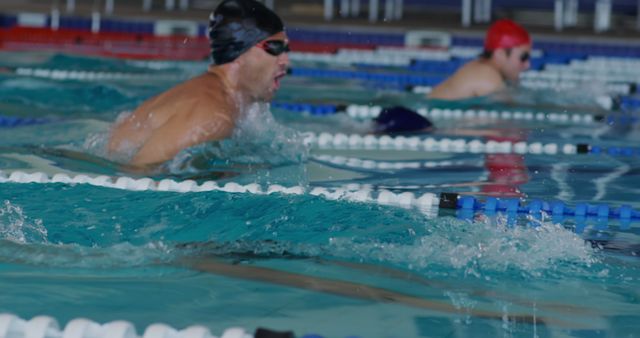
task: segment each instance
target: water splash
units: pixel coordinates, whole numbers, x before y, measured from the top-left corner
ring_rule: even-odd
[[[472,324],[472,311],[477,307],[478,301],[472,299],[467,293],[456,292],[447,291],[443,294],[448,297],[456,309],[465,311],[464,324]]]
[[[83,143],[82,150],[87,152],[93,155],[102,157],[106,158],[110,158],[114,160],[123,162],[127,162],[134,156],[133,150],[122,154],[109,155],[107,148],[110,133],[107,131],[102,132],[92,133],[87,136]]]
[[[80,149],[75,149],[81,151],[86,152],[92,155],[101,157],[121,163],[128,163],[133,157],[138,150],[138,147],[123,145],[121,151],[112,153],[108,153],[108,145],[112,128],[121,123],[127,118],[131,116],[132,112],[133,111],[125,110],[119,113],[115,121],[105,130],[99,130],[89,134],[85,138],[83,143]]]
[[[56,85],[52,83],[39,79],[31,78],[10,78],[2,81],[2,88],[8,88],[1,91],[0,90],[0,94],[4,94],[6,92],[12,93],[18,90],[32,91],[35,90],[48,90],[55,89]]]
[[[331,242],[333,255],[350,258],[357,257],[364,260],[373,260],[401,265],[410,269],[426,271],[435,266],[443,266],[448,269],[453,268],[464,276],[473,276],[479,278],[489,278],[494,273],[501,273],[512,271],[525,277],[538,277],[546,273],[557,272],[566,273],[570,272],[577,273],[582,271],[587,275],[591,265],[600,262],[597,254],[584,240],[574,233],[558,225],[543,221],[539,227],[508,227],[505,221],[499,220],[497,224],[482,220],[471,223],[450,218],[441,218],[428,223],[430,235],[418,237],[410,244],[388,243],[373,239],[369,242],[357,242],[344,238],[333,238]]]
[[[47,229],[45,228],[41,219],[30,220],[28,216],[25,215],[23,209],[19,206],[13,204],[9,201],[5,200],[0,208],[0,240],[4,239],[18,243],[47,243]]]
[[[92,269],[101,268],[141,267],[166,263],[175,258],[174,249],[162,242],[150,242],[140,246],[136,246],[130,243],[120,243],[107,247],[89,247],[76,244],[27,244],[0,240],[0,261],[6,263],[16,263],[41,266],[72,268],[88,268]]]
[[[243,112],[243,116],[237,122],[236,128],[231,138],[217,142],[207,143],[184,150],[169,163],[168,168],[171,173],[178,173],[198,170],[198,163],[206,162],[210,165],[255,164],[281,165],[286,164],[301,163],[308,158],[309,148],[304,145],[302,136],[294,130],[276,122],[267,103],[255,103]]]
[[[242,116],[238,121],[232,137],[221,141],[209,142],[194,146],[182,151],[171,160],[165,164],[162,171],[177,175],[205,173],[213,169],[237,169],[236,165],[252,164],[265,165],[301,164],[308,158],[309,148],[303,143],[303,138],[297,131],[277,123],[266,103],[255,103],[242,112]],[[80,150],[96,156],[103,157],[121,163],[128,163],[139,149],[137,147],[124,145],[119,153],[108,153],[107,148],[110,135],[110,130],[101,130],[87,136]],[[117,124],[131,115],[130,111],[121,112],[113,125]]]
[[[232,138],[223,142],[221,149],[223,154],[227,153],[237,161],[244,162],[265,162],[273,164],[296,162],[306,160],[308,153],[308,148],[304,145],[302,136],[293,130],[276,122],[267,104],[261,103],[254,103],[244,113],[243,117],[239,120]]]

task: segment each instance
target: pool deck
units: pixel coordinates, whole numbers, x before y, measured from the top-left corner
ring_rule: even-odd
[[[400,21],[381,21],[371,24],[366,17],[366,7],[358,18],[342,18],[337,15],[331,22],[324,21],[322,1],[276,0],[276,11],[281,15],[288,26],[324,28],[345,30],[379,32],[405,32],[409,30],[432,30],[448,32],[460,36],[481,37],[488,26],[485,24],[476,24],[469,28],[463,28],[460,23],[460,13],[449,9],[427,11],[414,9],[406,10],[404,19]],[[498,12],[493,14],[498,17],[506,16],[515,17],[529,29],[535,38],[560,41],[640,44],[640,32],[635,29],[635,18],[627,17],[614,17],[617,29],[596,35],[591,28],[569,28],[557,33],[552,27],[538,24],[552,20],[551,12],[523,13],[502,13]],[[147,13],[142,10],[142,1],[116,1],[113,17],[137,19],[138,20],[181,20],[204,21],[217,1],[192,1],[194,7],[184,11],[179,10],[167,11],[163,8],[164,1],[155,0],[151,10]],[[67,15],[64,0],[1,0],[0,5],[0,13],[17,13],[21,12],[50,13],[54,3],[58,3],[62,15]],[[73,15],[89,17],[94,9],[94,1],[78,1]],[[589,21],[588,16],[582,20]],[[103,11],[103,4],[99,9]]]

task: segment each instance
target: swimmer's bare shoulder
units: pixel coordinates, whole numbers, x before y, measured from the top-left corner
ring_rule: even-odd
[[[118,119],[112,128],[108,148],[110,153],[116,153],[128,150],[124,148],[140,148],[154,132],[165,124],[174,114],[178,114],[192,109],[189,103],[195,101],[199,98],[206,99],[205,93],[199,92],[197,84],[201,76],[200,76],[173,87],[155,96],[148,99],[141,104],[129,115]]]
[[[474,62],[467,65],[468,67],[461,69],[462,77],[467,80],[467,83],[473,96],[485,96],[504,88],[504,81],[498,70],[487,63],[480,60]]]
[[[504,84],[499,72],[488,64],[480,60],[474,60],[464,65],[459,69],[449,78],[441,84],[435,87],[429,95],[429,98],[436,99],[454,100],[487,95],[494,91],[502,89]]]
[[[473,61],[464,65],[460,68],[451,76],[439,85],[435,87],[429,95],[429,98],[436,99],[455,100],[474,96],[474,83],[476,78],[477,61]]]
[[[130,129],[132,125],[140,124],[148,126],[148,130],[142,133],[138,131],[137,135],[144,135],[143,140],[133,140],[140,148],[131,161],[131,165],[140,166],[153,165],[164,162],[172,158],[181,150],[200,143],[228,138],[232,133],[235,126],[235,116],[238,112],[229,97],[222,89],[222,85],[215,77],[207,73],[177,86],[147,101],[137,109],[127,122],[128,126],[118,126],[112,135],[116,138],[119,131]]]
[[[230,137],[235,126],[233,117],[234,109],[211,97],[200,98],[197,103],[193,103],[189,110],[183,113],[175,114],[152,133],[131,161],[132,165],[150,165],[164,162],[172,158],[181,150],[205,142],[224,139]]]

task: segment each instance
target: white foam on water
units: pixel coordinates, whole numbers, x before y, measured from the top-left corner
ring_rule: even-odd
[[[260,164],[275,165],[303,163],[308,157],[309,149],[303,142],[303,137],[296,131],[280,124],[274,119],[269,109],[269,105],[265,103],[257,103],[249,106],[242,114],[231,137],[222,141],[205,143],[184,150],[166,165],[170,173],[196,173],[207,169],[214,165],[223,166],[228,165],[232,168],[234,164]]]
[[[120,151],[116,153],[108,153],[108,145],[112,128],[122,122],[133,113],[130,111],[121,111],[116,119],[110,126],[108,130],[101,130],[87,135],[80,150],[85,151],[93,155],[102,157],[122,163],[126,163],[130,161],[138,150],[138,147],[131,145],[123,144]]]
[[[74,244],[55,244],[51,243],[37,244],[27,244],[0,240],[0,259],[4,262],[10,262],[42,266],[70,268],[104,268],[141,267],[159,264],[175,259],[174,249],[161,241],[149,242],[139,246],[126,242],[116,244],[106,247],[91,247]]]
[[[28,90],[55,88],[56,85],[45,80],[30,78],[14,78],[3,81],[3,86],[6,88],[11,88],[11,90],[21,89]]]
[[[44,226],[42,220],[38,219],[31,219],[26,215],[21,207],[6,200],[0,205],[0,240],[7,240],[19,243],[47,243],[47,230]]]
[[[599,262],[597,252],[578,235],[558,225],[546,222],[541,223],[539,227],[507,226],[505,220],[499,220],[497,225],[487,221],[466,222],[446,217],[431,221],[426,226],[430,235],[418,237],[410,244],[387,243],[372,238],[370,242],[362,242],[354,243],[351,239],[333,238],[331,244],[334,254],[341,257],[361,257],[365,259],[391,263],[411,269],[425,271],[435,266],[442,266],[455,269],[464,275],[482,278],[497,272],[516,271],[527,277],[540,276],[548,272],[570,273],[583,267],[585,271],[593,264]]]

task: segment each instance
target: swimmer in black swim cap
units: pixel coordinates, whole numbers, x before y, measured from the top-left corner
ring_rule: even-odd
[[[373,119],[374,131],[376,133],[387,133],[392,134],[401,133],[424,132],[432,131],[434,126],[431,121],[412,110],[402,106],[396,106],[392,107],[384,108],[379,115],[379,116]]]
[[[289,62],[288,53],[289,49],[288,40],[282,21],[274,12],[255,0],[224,0],[211,15],[209,32],[212,63],[204,74],[176,86],[146,101],[129,116],[119,119],[113,127],[109,143],[109,152],[120,157],[132,154],[127,160],[133,165],[146,168],[153,167],[171,159],[183,149],[205,142],[225,139],[231,136],[237,121],[250,105],[261,102],[269,102],[279,88],[281,78],[285,76]]]
[[[254,1],[227,0],[222,2],[210,16],[209,23],[209,37],[211,45],[211,56],[216,65],[224,64],[234,60],[250,48],[271,36],[284,31],[284,26],[281,20],[274,12]],[[276,54],[285,51],[286,44],[280,43],[271,47]]]

